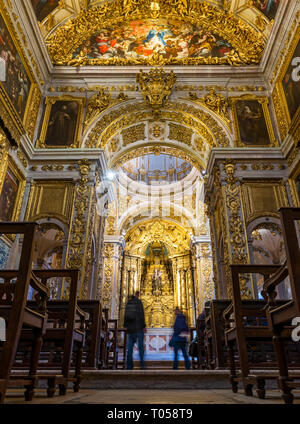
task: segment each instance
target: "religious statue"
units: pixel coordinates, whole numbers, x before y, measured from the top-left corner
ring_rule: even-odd
[[[228,103],[226,99],[222,94],[216,93],[215,89],[211,88],[210,88],[209,92],[204,98],[204,102],[209,108],[217,113],[222,116],[227,118],[228,113],[227,109],[228,107]]]
[[[154,273],[152,277],[152,291],[154,295],[157,291],[161,291],[162,285],[161,271],[155,269]]]
[[[98,94],[93,95],[88,101],[87,110],[85,121],[85,125],[88,125],[89,122],[99,114],[107,108],[108,108],[112,100],[110,92],[102,88],[101,88]]]

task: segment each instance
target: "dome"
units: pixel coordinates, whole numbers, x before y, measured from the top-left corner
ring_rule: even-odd
[[[121,167],[122,171],[132,180],[146,184],[153,185],[159,185],[172,183],[178,181],[180,181],[190,174],[193,168],[191,164],[179,158],[165,154],[156,155],[152,154],[148,154],[128,161]]]

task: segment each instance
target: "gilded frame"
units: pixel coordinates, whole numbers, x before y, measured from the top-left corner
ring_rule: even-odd
[[[72,148],[79,148],[81,143],[80,142],[80,137],[82,126],[82,120],[85,103],[85,98],[81,97],[76,97],[68,95],[61,96],[55,96],[47,97],[45,101],[45,109],[43,122],[40,137],[37,141],[36,148],[47,148],[51,149],[55,148],[59,149]],[[52,107],[57,101],[74,101],[78,103],[78,113],[76,123],[75,134],[73,143],[69,146],[65,145],[46,145],[45,143]]]
[[[298,24],[295,34],[291,42],[287,53],[285,57],[278,76],[273,93],[273,97],[277,95],[281,104],[283,111],[283,117],[287,125],[288,130],[294,125],[299,118],[300,112],[300,105],[298,108],[293,119],[291,118],[283,86],[282,82],[285,75],[291,62],[297,46],[300,40],[300,24]],[[283,125],[281,117],[277,115],[278,125],[281,126]],[[284,128],[280,128],[285,137],[286,135]]]
[[[20,135],[24,133],[24,129],[28,131],[30,137],[32,138],[35,127],[37,116],[41,98],[41,93],[37,81],[31,68],[25,52],[19,37],[15,29],[6,7],[2,0],[0,0],[0,14],[11,37],[14,45],[19,55],[31,84],[26,104],[23,119],[18,113],[13,104],[2,83],[0,81],[0,101],[7,112],[17,130]],[[19,142],[19,139],[15,141]]]
[[[291,190],[292,200],[295,207],[300,207],[300,199],[297,191],[296,182],[297,177],[300,175],[300,160],[290,176],[288,182],[289,180],[289,185]]]
[[[245,147],[249,148],[258,147],[274,147],[279,145],[275,137],[268,107],[269,101],[268,96],[258,96],[245,94],[241,96],[235,97],[231,97],[229,100],[232,108],[233,126],[234,126],[235,142],[237,147]],[[236,108],[236,104],[240,101],[247,101],[247,100],[259,102],[262,106],[265,122],[267,127],[268,135],[270,140],[270,144],[258,145],[252,145],[246,144],[242,142],[239,128],[237,112]]]
[[[15,203],[12,214],[11,221],[16,221],[19,219],[25,188],[26,183],[26,179],[24,175],[14,162],[12,158],[8,155],[3,169],[1,173],[0,191],[0,195],[1,195],[3,187],[6,174],[8,170],[13,174],[19,183],[18,190]]]

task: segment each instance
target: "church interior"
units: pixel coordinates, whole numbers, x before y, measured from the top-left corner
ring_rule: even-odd
[[[300,37],[300,0],[0,0],[0,404],[41,403],[184,403],[283,404],[300,403]],[[145,315],[144,346],[146,369],[139,369],[139,347],[133,348],[134,370],[127,370],[128,341],[131,336],[124,325],[126,304],[138,291]],[[191,370],[186,370],[181,355],[178,370],[173,370],[172,338],[176,306],[187,319]]]

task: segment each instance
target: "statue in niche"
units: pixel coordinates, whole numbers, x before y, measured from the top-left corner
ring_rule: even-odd
[[[156,292],[160,292],[161,294],[162,284],[162,274],[160,270],[156,269],[155,268],[152,278],[152,293],[155,294]]]

